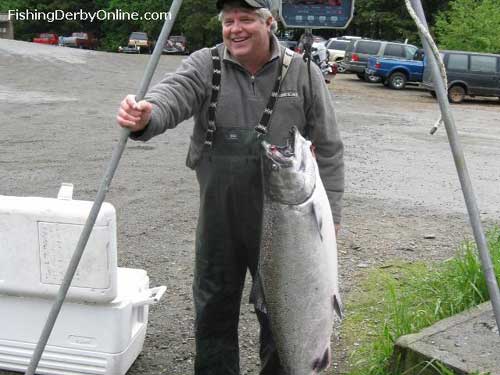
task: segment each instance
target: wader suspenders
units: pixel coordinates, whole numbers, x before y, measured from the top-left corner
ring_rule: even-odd
[[[276,103],[277,102],[282,83],[287,73],[294,54],[294,52],[287,48],[285,51],[282,61],[281,74],[278,75],[272,92],[268,102],[260,120],[258,124],[255,129],[259,137],[267,134],[269,127],[270,120]]]
[[[213,143],[215,131],[216,131],[215,118],[217,103],[220,89],[221,77],[221,62],[217,47],[213,47],[211,51],[213,66],[212,85],[212,89],[211,100],[208,111],[208,125],[206,137],[205,144],[211,148]]]
[[[208,127],[206,137],[205,144],[211,148],[213,144],[214,136],[216,130],[215,119],[218,97],[220,91],[221,75],[221,60],[216,46],[211,49],[213,66],[212,85],[212,91],[211,100],[208,111]],[[259,122],[255,129],[259,137],[263,135],[267,134],[271,117],[280,92],[281,85],[287,73],[294,54],[294,52],[287,48],[282,59],[281,72],[277,77],[273,90]]]

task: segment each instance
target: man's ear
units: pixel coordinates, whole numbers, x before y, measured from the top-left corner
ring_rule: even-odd
[[[273,17],[268,17],[268,19],[266,21],[266,26],[270,28],[272,24],[273,20]]]

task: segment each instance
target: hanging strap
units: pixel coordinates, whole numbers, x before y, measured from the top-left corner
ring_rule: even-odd
[[[272,92],[268,102],[260,120],[258,124],[255,129],[259,136],[266,135],[268,132],[270,122],[274,109],[276,102],[277,102],[282,83],[287,73],[292,60],[294,55],[294,52],[287,48],[286,48],[284,53],[281,70],[281,74],[278,75]]]
[[[206,146],[212,147],[216,128],[215,122],[218,97],[220,91],[221,77],[221,60],[216,46],[211,49],[213,66],[212,83],[212,89],[211,100],[208,111],[208,125],[205,143]],[[266,107],[258,124],[255,129],[259,136],[267,134],[271,117],[281,88],[281,84],[285,78],[294,55],[294,52],[287,48],[284,53],[281,70],[281,74],[278,75],[272,92]]]
[[[211,51],[213,67],[212,82],[212,89],[211,100],[208,111],[208,126],[206,136],[205,145],[212,147],[215,133],[216,129],[215,121],[216,117],[216,110],[220,88],[221,78],[221,64],[220,57],[218,52],[217,47],[213,47]]]

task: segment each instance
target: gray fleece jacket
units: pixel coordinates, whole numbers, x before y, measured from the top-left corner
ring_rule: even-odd
[[[311,64],[312,93],[310,89],[307,67],[300,55],[295,55],[284,80],[269,126],[269,141],[276,144],[284,144],[292,126],[296,126],[303,134],[306,127],[310,138],[316,148],[316,156],[321,176],[330,201],[335,224],[341,221],[341,203],[344,187],[343,147],[338,128],[331,98],[321,73],[315,64]],[[153,104],[152,119],[144,130],[131,134],[132,139],[145,141],[176,126],[183,121],[193,116],[195,124],[186,163],[188,167],[195,169],[202,153],[208,124],[208,110],[212,89],[212,60],[210,50],[205,48],[191,54],[174,73],[169,73],[146,94],[146,100]],[[272,91],[277,74],[281,71],[281,57],[283,50],[275,36],[271,39],[272,58],[253,76],[236,61],[222,44],[218,46],[220,56],[223,56],[221,90],[219,94],[216,116],[216,127],[255,127],[260,119]]]

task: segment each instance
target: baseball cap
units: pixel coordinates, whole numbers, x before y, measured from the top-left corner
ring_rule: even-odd
[[[270,11],[272,6],[271,0],[239,0],[240,3],[245,6],[253,8],[268,8]],[[217,0],[216,6],[218,11],[222,10],[222,9],[224,5],[228,0],[224,0]],[[230,1],[233,2],[239,2],[237,1],[233,0],[229,0]]]

